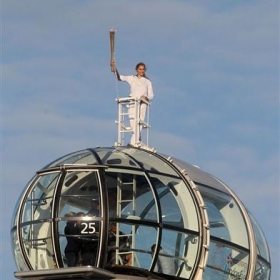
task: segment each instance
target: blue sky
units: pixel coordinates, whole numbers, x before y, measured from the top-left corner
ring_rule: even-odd
[[[258,0],[232,1],[227,0],[205,1],[172,0],[138,1],[131,0],[77,1],[27,1],[2,0],[2,13],[1,160],[1,251],[2,279],[14,279],[13,273],[16,269],[11,252],[9,231],[14,206],[26,184],[36,171],[60,156],[83,148],[99,146],[112,146],[117,139],[117,132],[115,123],[117,108],[115,101],[116,96],[127,96],[129,88],[125,83],[116,83],[110,67],[109,29],[116,28],[115,54],[117,66],[122,74],[133,74],[135,65],[142,60],[148,65],[147,75],[152,79],[155,95],[150,114],[151,129],[149,143],[159,151],[198,166],[228,184],[241,199],[262,227],[270,246],[273,267],[272,280],[278,279],[279,271],[279,60],[279,3],[275,0],[262,1]]]

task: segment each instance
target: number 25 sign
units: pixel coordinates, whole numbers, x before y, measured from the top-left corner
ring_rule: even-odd
[[[82,222],[81,225],[83,227],[81,231],[81,234],[93,234],[97,231],[96,230],[95,222],[90,222],[88,223]]]

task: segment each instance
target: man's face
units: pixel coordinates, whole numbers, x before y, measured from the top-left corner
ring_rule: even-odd
[[[116,233],[116,228],[117,230],[116,224],[112,224],[111,227],[112,232]]]

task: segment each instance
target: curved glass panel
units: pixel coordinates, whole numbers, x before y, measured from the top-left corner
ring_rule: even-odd
[[[12,243],[13,255],[17,266],[20,271],[24,271],[28,270],[28,268],[25,262],[21,252],[20,247],[19,241],[16,229],[14,229],[11,234],[12,234]]]
[[[23,194],[24,194],[26,190],[24,190],[21,195],[16,204],[12,217],[11,226],[13,230],[13,227],[16,227],[17,223],[17,221],[19,213],[19,207],[22,200]]]
[[[270,256],[269,251],[266,240],[264,234],[259,225],[252,215],[249,213],[250,218],[254,229],[254,232],[257,245],[257,252],[259,256],[260,256],[268,262],[270,262]]]
[[[249,247],[248,234],[245,221],[238,205],[230,195],[206,186],[199,185],[197,184],[206,205],[210,227],[211,244],[210,245],[207,266],[205,273],[211,279],[223,280],[224,279],[246,279],[249,263]]]
[[[81,265],[95,265],[97,260],[97,255],[99,244],[100,222],[101,217],[100,208],[100,187],[97,172],[93,171],[71,171],[71,170],[66,173],[62,187],[60,196],[58,217],[60,221],[58,227],[60,246],[61,253],[64,265],[70,267]]]
[[[249,245],[248,234],[246,224],[242,214],[238,205],[231,196],[222,192],[213,189],[209,187],[197,184],[207,207],[207,212],[209,217],[210,229],[210,235],[229,241],[239,246],[249,249]]]
[[[249,253],[245,251],[235,248],[222,242],[211,240],[208,260],[203,279],[227,280],[234,279],[246,279],[247,271],[248,271]]]
[[[96,164],[98,163],[92,152],[88,150],[82,150],[84,151],[80,151],[73,153],[69,154],[58,159],[46,166],[44,169],[47,168],[58,167],[62,165],[69,164]]]
[[[29,187],[29,186],[37,175],[35,176],[31,179],[23,190],[19,198],[18,199],[13,212],[11,225],[12,227],[12,228],[17,225],[17,221],[19,213],[19,210],[20,204],[25,195],[25,194],[27,191]]]
[[[188,189],[184,182],[180,179],[163,175],[158,175],[150,174],[151,180],[155,186],[160,200],[161,206],[162,216],[162,220],[165,225],[177,226],[178,227],[195,231],[198,231],[198,214],[196,208],[195,203]]]
[[[169,164],[165,163],[162,159],[153,154],[148,153],[145,151],[139,149],[135,149],[119,147],[115,149],[112,148],[100,149],[97,148],[96,151],[103,163],[103,164],[107,164],[110,166],[131,167],[134,169],[142,169],[146,171],[154,172],[159,173],[164,173],[178,177],[178,175],[173,168],[171,168]]]
[[[109,198],[109,213],[110,217],[123,218],[128,218],[140,220],[144,220],[147,219],[147,211],[152,211],[148,206],[147,210],[146,208],[150,202],[153,207],[155,204],[154,199],[154,195],[149,182],[146,176],[143,172],[126,170],[109,169],[106,173],[107,186],[108,190]],[[138,198],[143,196],[144,195],[147,200],[143,201],[144,200]],[[152,218],[148,216],[148,220]]]
[[[158,230],[157,228],[145,225],[137,225],[132,222],[130,223],[123,222],[119,223],[119,227],[122,238],[127,238],[126,244],[126,248],[117,249],[115,255],[116,253],[116,263],[119,264],[125,264],[125,265],[148,269],[151,263],[151,245],[156,242]]]
[[[51,173],[43,175],[38,176],[27,196],[23,210],[23,214],[21,218],[21,223],[29,222],[30,220],[35,221],[35,220],[51,218],[51,210],[54,190],[58,180],[60,173]]]
[[[54,256],[54,252],[52,244],[52,233],[51,231],[52,227],[51,222],[30,222],[25,225],[31,229],[26,234],[25,227],[21,228],[21,233],[25,251],[30,263],[34,270],[55,268],[56,266]]]
[[[145,151],[138,149],[128,149],[130,148],[122,150],[126,153],[132,156],[139,162],[141,162],[142,166],[143,169],[147,171],[154,172],[158,173],[158,172],[167,174],[172,175],[177,177],[179,175],[175,171],[169,164],[164,162],[161,157],[160,159],[156,154],[148,153]]]
[[[151,245],[156,242],[158,235],[158,229],[154,226],[145,225],[145,221],[153,222],[158,224],[159,220],[158,213],[158,207],[155,201],[155,195],[148,179],[144,173],[134,170],[112,169],[106,170],[106,175],[109,198],[109,214],[111,222],[108,242],[109,244],[108,265],[116,264],[121,265],[126,265],[148,269],[151,263]]]
[[[110,251],[108,258],[108,264],[128,265],[146,269],[153,268],[155,272],[168,274],[173,276],[188,277],[191,273],[196,261],[199,246],[198,241],[198,232],[193,231],[198,229],[198,216],[194,202],[187,187],[182,180],[173,176],[161,175],[152,173],[146,176],[145,173],[134,170],[116,169],[111,168],[106,171],[107,186],[109,197],[109,209],[111,224],[114,229],[112,235],[115,238],[109,237]],[[161,249],[151,249],[157,245],[159,240],[161,240]],[[154,267],[151,267],[154,259],[156,264]]]
[[[270,264],[266,262],[262,259],[258,257],[257,260],[255,274],[254,279],[259,280],[266,280],[270,279],[270,273],[271,271]]]
[[[193,269],[194,265],[196,261],[198,250],[198,244],[197,240],[198,235],[188,234],[175,230],[163,229],[162,234],[162,240],[159,249],[159,253],[156,258],[155,272],[164,273],[164,274],[173,275],[181,277],[188,279]]]
[[[134,169],[142,169],[141,165],[136,161],[134,157],[129,154],[125,153],[120,149],[113,150],[112,148],[108,148],[104,149],[105,148],[99,149],[97,147],[96,152],[100,158],[103,164],[105,164],[118,167],[118,166],[125,167],[131,167]]]
[[[255,279],[268,280],[270,277],[270,255],[265,236],[259,225],[252,215],[249,212],[249,214],[254,230],[255,237],[257,245],[257,254],[258,254],[255,272]]]
[[[208,219],[209,217],[209,222],[211,230],[211,236],[213,236],[226,240],[230,241],[230,235],[227,226],[226,222],[219,209],[212,200],[205,199],[204,201],[206,205],[207,209]]]
[[[60,173],[49,173],[38,176],[35,180],[26,198],[20,222],[20,230],[25,252],[33,269],[42,269],[55,267],[54,262],[54,254],[52,245],[51,222],[51,216],[52,218],[51,210],[53,199],[54,190],[56,186]]]
[[[174,164],[178,165],[181,169],[185,171],[192,180],[194,182],[197,184],[204,185],[208,186],[216,190],[226,194],[231,195],[229,191],[225,188],[224,184],[212,175],[200,169],[198,166],[192,165],[188,163],[178,159],[174,158],[173,160]],[[168,158],[166,155],[163,157]]]

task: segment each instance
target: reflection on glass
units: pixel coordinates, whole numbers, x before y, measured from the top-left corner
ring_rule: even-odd
[[[152,258],[151,255],[151,246],[155,243],[158,236],[158,229],[153,227],[142,225],[136,225],[132,223],[119,223],[119,230],[123,234],[119,237],[126,238],[127,242],[127,247],[125,252],[116,252],[117,256],[120,254],[120,256],[125,255],[126,261],[124,264],[147,269],[150,267]],[[120,257],[119,259],[119,264],[121,264]]]
[[[177,177],[178,175],[173,168],[170,167],[170,165],[163,162],[162,159],[153,154],[146,155],[148,154],[145,151],[136,149],[130,149],[122,148],[122,152],[123,152],[129,155],[134,158],[137,162],[141,163],[141,166],[145,171],[158,173],[159,172],[168,175]]]
[[[156,188],[157,193],[160,200],[162,215],[162,220],[164,225],[175,226],[181,228],[189,229],[194,231],[198,231],[198,216],[196,207],[187,185],[180,179],[164,175],[159,175],[151,174],[151,180]]]
[[[67,164],[97,164],[97,160],[96,159],[93,155],[93,153],[88,150],[82,150],[84,151],[80,151],[73,153],[69,154],[63,157],[56,160],[50,164],[45,167],[46,168],[56,167],[59,166]]]
[[[161,263],[160,262],[162,258],[168,265],[168,270],[170,275],[174,275],[187,278],[190,274],[194,265],[195,260],[197,256],[198,244],[198,240],[197,235],[192,235],[173,230],[163,229],[162,234],[162,241],[160,245],[161,249],[159,252],[160,254],[157,263]],[[172,258],[173,262],[169,259]]]
[[[225,193],[218,191],[206,186],[198,185],[199,189],[207,207],[207,211],[209,219],[210,227],[210,235],[223,239],[224,239],[243,247],[249,250],[249,242],[247,226],[242,213],[238,205],[231,196]]]
[[[62,217],[67,213],[72,211],[76,213],[78,212],[82,212],[89,215],[91,211],[99,212],[100,208],[100,202],[99,185],[98,180],[97,173],[93,171],[68,171],[65,177],[61,191],[59,209],[59,216]],[[96,205],[93,204],[96,203]]]
[[[177,201],[171,188],[167,185],[167,186],[163,185],[158,187],[157,188],[158,195],[160,200],[162,215],[162,220],[164,224],[172,225],[180,227],[180,228],[183,227],[183,218]]]
[[[230,237],[229,232],[227,227],[226,222],[224,218],[221,214],[214,201],[211,201],[207,199],[204,200],[204,201],[206,205],[207,209],[208,216],[211,230],[211,235],[217,237],[230,241]]]
[[[256,269],[255,273],[254,280],[268,280],[270,276],[270,265],[259,258],[258,257],[256,265]]]
[[[248,270],[249,254],[244,251],[238,250],[220,242],[216,242],[212,241],[210,245],[209,255],[208,260],[207,266],[205,272],[205,277],[211,279],[221,280],[228,279],[246,279],[247,272]]]
[[[54,173],[50,174],[46,174],[38,177],[29,193],[25,203],[23,216],[21,223],[27,222],[31,220],[35,220],[51,218],[51,210],[53,198],[54,189],[57,183],[59,177],[59,173]]]
[[[52,247],[51,224],[50,222],[46,222],[42,223],[30,223],[30,229],[28,233],[25,232],[25,228],[21,229],[23,238],[24,248],[27,256],[33,269],[42,269],[53,268],[55,267],[53,247]]]
[[[105,164],[116,167],[118,166],[125,167],[132,167],[139,170],[141,169],[141,165],[136,161],[134,157],[128,154],[124,153],[118,148],[113,152],[111,148],[106,149],[102,148],[103,149],[97,149],[96,151],[102,162]]]
[[[12,246],[14,253],[14,258],[16,262],[17,266],[20,271],[28,270],[28,268],[26,264],[23,259],[23,257],[20,250],[18,237],[17,235],[17,231],[15,230],[13,230],[12,235]]]

